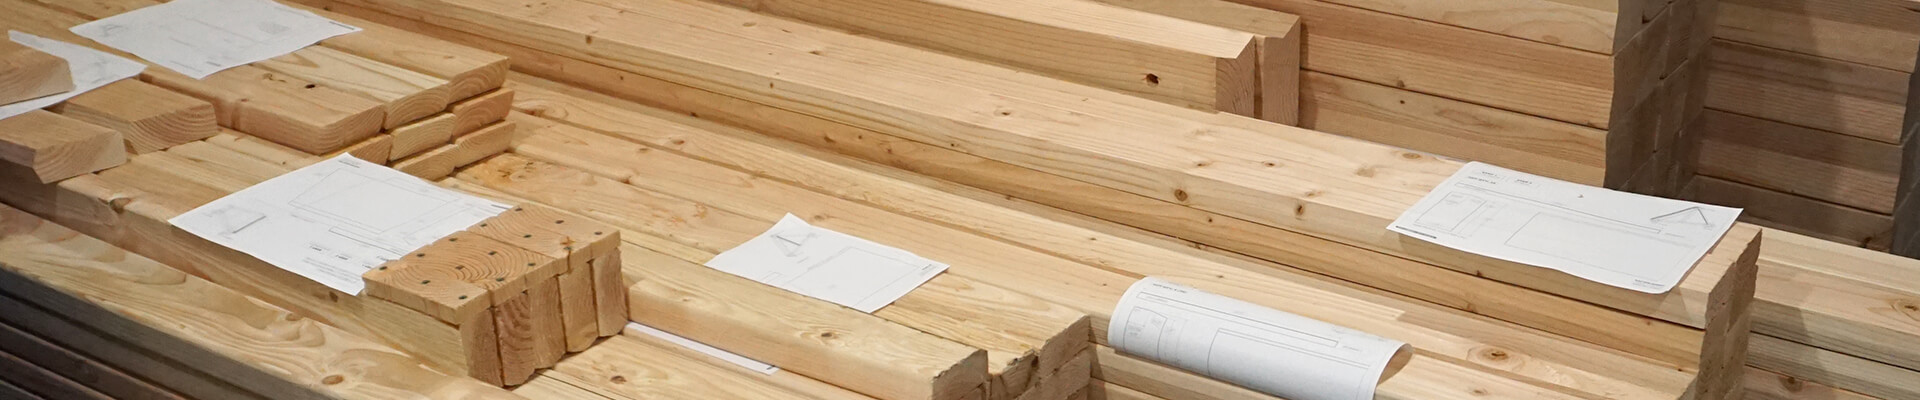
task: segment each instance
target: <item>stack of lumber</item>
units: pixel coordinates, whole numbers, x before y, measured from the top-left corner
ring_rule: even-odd
[[[1705,83],[1704,59],[1717,1],[1582,1],[1518,0],[1455,2],[1320,0],[1232,0],[1247,6],[1298,15],[1305,28],[1301,126],[1451,157],[1484,161],[1570,181],[1656,194],[1673,194],[1691,173],[1690,137],[1696,137]],[[1172,13],[1192,2],[1164,0],[1100,0],[1129,7]]]
[[[1901,176],[1903,133],[1901,126],[1920,36],[1920,17],[1913,12],[1914,3],[1906,0],[1723,0],[1712,58],[1704,140],[1700,146],[1700,178],[1690,185],[1690,195],[1697,200],[1747,208],[1746,217],[1754,223],[1858,246],[1886,250],[1892,241],[1898,182]]]
[[[71,91],[74,87],[68,63],[63,59],[7,40],[0,42],[0,105]]]
[[[365,31],[337,37],[287,55],[217,73],[198,81],[156,66],[148,68],[139,80],[121,81],[71,99],[51,109],[63,115],[122,131],[129,151],[140,155],[213,136],[223,128],[243,132],[313,154],[346,152],[423,177],[438,178],[456,167],[504,150],[511,128],[502,124],[512,93],[498,90],[508,67],[506,57],[343,16],[323,15],[361,28]],[[10,0],[3,6],[10,17],[1,21],[7,28],[88,46],[133,59],[139,59],[67,32],[67,27],[162,3],[158,0],[109,0],[82,2]]]

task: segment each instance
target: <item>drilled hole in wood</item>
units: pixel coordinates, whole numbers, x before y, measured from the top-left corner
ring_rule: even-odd
[[[423,280],[419,283],[423,285],[430,284],[431,281],[429,280]]]
[[[1160,82],[1160,78],[1156,74],[1151,73],[1146,74],[1144,79],[1151,85],[1158,85]]]

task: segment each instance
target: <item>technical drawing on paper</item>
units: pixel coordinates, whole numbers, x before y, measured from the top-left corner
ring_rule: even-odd
[[[1697,207],[1690,207],[1677,211],[1653,217],[1650,221],[1657,224],[1668,226],[1689,226],[1698,227],[1704,229],[1709,229],[1714,227],[1714,223],[1707,218],[1703,209]]]
[[[177,0],[135,10],[73,27],[72,32],[198,79],[226,69],[290,53],[331,37],[360,31],[355,27],[339,23],[307,12],[266,0]]]
[[[892,302],[947,269],[947,265],[897,249],[841,233],[812,226],[792,215],[787,215],[766,232],[718,255],[705,264],[709,267],[790,291],[871,313]]]

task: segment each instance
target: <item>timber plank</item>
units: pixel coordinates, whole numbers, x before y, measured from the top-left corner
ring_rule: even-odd
[[[277,398],[517,398],[510,393],[469,380],[442,375],[397,352],[267,304],[34,217],[20,210],[0,208],[0,217],[6,220],[0,267],[9,278],[0,281],[10,296],[21,296],[56,313],[74,316],[92,327],[215,374]],[[254,341],[227,336],[226,332],[243,332],[295,340]],[[8,298],[11,306],[26,306]]]
[[[50,109],[66,116],[120,131],[125,138],[127,151],[137,154],[147,153],[210,137],[218,132],[215,108],[211,103],[135,80],[125,80],[109,84],[62,102]]]
[[[1906,72],[1914,72],[1915,49],[1920,47],[1920,19],[1913,15],[1911,2],[1900,0],[1725,0],[1721,3],[1715,36],[1726,40]]]
[[[1260,90],[1257,96],[1260,119],[1288,125],[1298,125],[1300,115],[1302,39],[1302,25],[1299,16],[1223,1],[1131,0],[1099,0],[1107,4],[1169,16],[1254,34],[1257,48]]]
[[[1257,116],[1259,44],[1253,34],[1145,12],[1084,1],[942,0],[920,1],[836,0],[729,0],[721,3],[986,61],[1202,110]]]
[[[807,398],[803,395],[769,383],[766,378],[745,375],[756,373],[731,365],[716,365],[703,362],[696,358],[707,356],[682,354],[670,348],[678,345],[636,336],[615,336],[587,351],[568,358],[543,375],[565,374],[554,378],[566,381],[575,381],[595,392],[631,399],[668,398],[693,399],[756,399]]]
[[[824,377],[829,381],[883,399],[946,399],[981,398],[984,394],[986,359],[985,352],[827,303],[766,286],[635,246],[626,246],[620,253],[647,267],[626,271],[639,273],[629,295],[635,318],[658,328],[744,353],[801,373]],[[866,354],[846,354],[831,349],[844,349]],[[779,332],[811,332],[802,337]]]
[[[1714,40],[1707,107],[1860,138],[1895,144],[1900,143],[1902,119],[1905,109],[1909,73],[1722,40]]]
[[[1819,236],[1827,240],[1865,248],[1886,249],[1891,242],[1893,219],[1887,215],[1703,175],[1695,177],[1685,198],[1708,203],[1744,208],[1743,219],[1753,220],[1755,224],[1788,231],[1803,235]]]
[[[127,161],[126,146],[121,132],[41,110],[34,110],[0,121],[0,161],[11,165],[10,170],[18,170],[31,176],[39,183],[49,183],[119,165]]]
[[[505,119],[511,110],[511,105],[514,94],[511,89],[497,89],[493,91],[450,105],[449,112],[455,115],[457,119],[453,131],[455,137],[464,136]]]
[[[1836,388],[1885,399],[1902,399],[1920,397],[1920,388],[1906,383],[1920,381],[1920,371],[1897,367],[1764,335],[1755,335],[1752,342],[1751,361],[1757,367]]]
[[[0,350],[25,362],[54,372],[63,377],[111,398],[120,399],[185,399],[180,395],[88,357],[10,325],[0,322]]]
[[[450,43],[395,27],[298,4],[288,4],[334,20],[361,28],[362,32],[328,39],[321,42],[323,46],[339,49],[375,61],[405,68],[445,80],[448,89],[447,100],[455,102],[465,100],[498,88],[504,82],[510,63],[506,57],[471,48]]]
[[[1710,110],[1705,115],[1707,128],[1700,146],[1700,172],[1705,175],[1883,214],[1893,212],[1901,152],[1897,145],[1810,129],[1742,115]]]
[[[253,64],[262,68],[301,78],[380,102],[385,115],[382,125],[382,129],[394,129],[446,110],[451,99],[448,81],[323,46],[304,48],[285,55]]]
[[[506,151],[517,128],[515,122],[503,121],[495,123],[470,134],[456,138],[451,143],[443,145],[429,151],[396,161],[392,164],[393,168],[424,179],[433,180],[451,175],[456,169]]]
[[[0,42],[0,104],[8,104],[74,90],[70,68],[64,59],[8,40]]]
[[[381,162],[383,164],[405,158],[449,143],[453,138],[454,130],[458,117],[450,112],[441,114],[404,126],[390,130],[388,134],[393,138],[388,160]]]
[[[28,362],[4,351],[0,351],[0,377],[4,377],[4,381],[42,398],[84,400],[111,400],[108,396],[71,380],[45,368]]]

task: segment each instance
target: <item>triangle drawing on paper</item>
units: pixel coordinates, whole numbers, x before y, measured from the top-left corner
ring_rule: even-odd
[[[1706,228],[1712,227],[1712,222],[1705,216],[1705,212],[1701,208],[1696,206],[1665,214],[1651,218],[1651,222],[1669,226],[1677,226],[1682,225]]]
[[[776,233],[772,235],[775,240],[775,244],[780,248],[783,254],[789,257],[796,257],[801,255],[800,251],[806,243],[815,237],[816,233],[806,230],[801,230],[797,232],[792,231]]]

